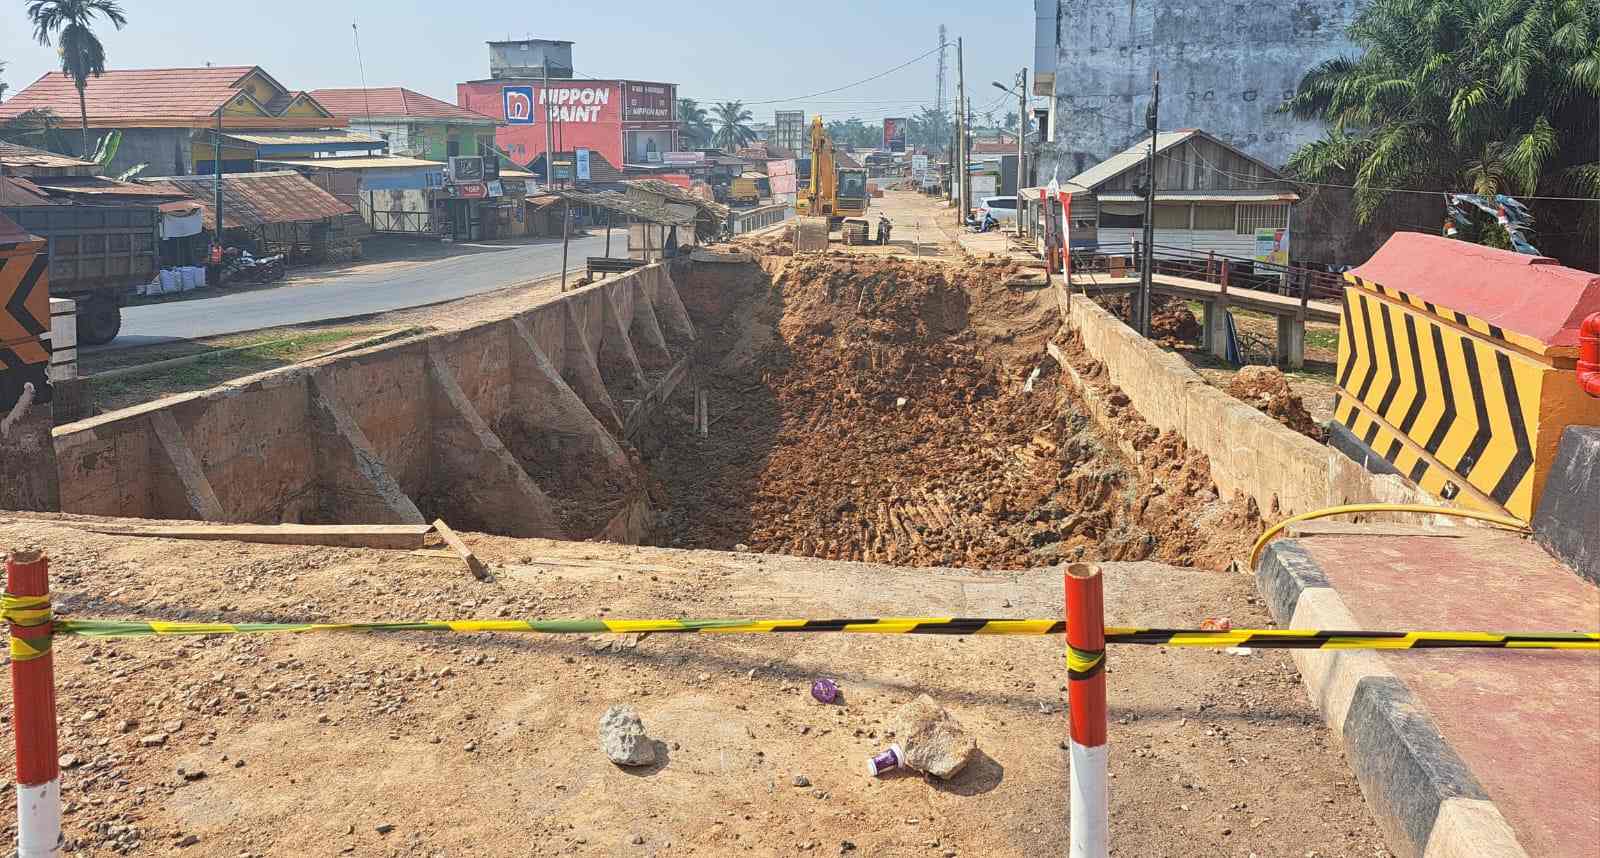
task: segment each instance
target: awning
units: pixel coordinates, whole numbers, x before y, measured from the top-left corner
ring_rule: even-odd
[[[224,173],[221,179],[226,228],[254,228],[269,224],[313,222],[350,213],[354,210],[305,177],[291,170],[253,173]],[[204,210],[205,227],[214,229],[215,217],[212,208],[214,176],[202,175],[140,180],[153,186],[171,188],[197,200]]]
[[[159,206],[160,214],[160,238],[164,240],[192,236],[200,233],[204,227],[203,207],[199,203],[192,201],[165,202]]]
[[[1155,196],[1156,203],[1186,202],[1219,204],[1236,203],[1295,202],[1300,199],[1297,193],[1285,191],[1230,193],[1220,192],[1165,192],[1158,189]],[[1097,198],[1102,202],[1126,203],[1131,202],[1143,203],[1145,198],[1137,193],[1100,193]]]
[[[380,137],[364,132],[339,129],[326,129],[307,131],[243,131],[235,132],[223,131],[224,142],[256,147],[258,156],[277,155],[289,156],[325,152],[386,150],[389,143]]]

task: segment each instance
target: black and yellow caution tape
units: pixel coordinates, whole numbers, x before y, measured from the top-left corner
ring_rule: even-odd
[[[24,628],[34,628],[50,624],[53,616],[49,596],[17,596],[6,594],[0,601],[0,620]],[[25,638],[14,635],[9,638],[9,653],[12,660],[18,662],[39,658],[51,650],[53,636],[46,634],[37,637]]]
[[[1069,644],[1067,650],[1067,660],[1069,679],[1076,680],[1089,679],[1104,669],[1105,655],[1105,650],[1081,650],[1074,647]]]
[[[56,620],[55,633],[87,637],[115,637],[287,633],[358,632],[412,632],[580,634],[663,633],[738,634],[761,633],[828,633],[1045,636],[1065,634],[1067,624],[1062,620],[1031,619],[892,617],[855,619],[579,619],[557,620],[472,620],[352,623],[209,623],[156,621]],[[1600,633],[1495,633],[1443,631],[1367,631],[1234,629],[1225,631],[1123,627],[1105,627],[1105,641],[1110,644],[1135,644],[1183,647],[1246,647],[1284,649],[1377,649],[1476,648],[1600,650]]]

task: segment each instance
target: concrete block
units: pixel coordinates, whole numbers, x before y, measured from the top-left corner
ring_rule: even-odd
[[[1571,567],[1582,577],[1600,585],[1600,488],[1600,427],[1571,426],[1564,431],[1558,451],[1532,523],[1536,539],[1541,546]]]
[[[174,473],[181,487],[187,508],[170,517],[195,519],[206,521],[226,521],[223,509],[206,475],[194,455],[170,410],[158,410],[150,413],[148,418],[159,447],[163,451],[166,464]]]
[[[1441,804],[1422,858],[1528,858],[1528,854],[1519,843],[1513,831],[1494,802],[1464,798],[1448,798]]]
[[[619,435],[622,431],[622,419],[598,369],[597,353],[590,340],[576,302],[568,302],[564,308],[566,322],[563,378],[584,402],[590,412],[611,432]]]

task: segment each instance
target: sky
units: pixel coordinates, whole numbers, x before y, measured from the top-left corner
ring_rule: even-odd
[[[991,108],[1001,119],[1017,102],[991,85],[992,80],[1011,85],[1019,69],[1031,64],[1032,4],[1018,0],[996,7],[970,2],[886,0],[852,4],[818,2],[811,5],[836,17],[825,20],[802,4],[673,4],[639,0],[439,3],[408,0],[281,0],[267,5],[193,0],[122,0],[130,21],[125,29],[97,28],[112,68],[149,68],[205,65],[260,65],[291,90],[363,85],[350,23],[358,23],[367,86],[404,86],[453,103],[456,82],[488,77],[486,40],[537,37],[573,40],[576,73],[599,78],[628,78],[679,84],[679,95],[707,102],[735,99],[761,103],[832,89],[884,72],[938,46],[938,24],[946,24],[952,46],[947,59],[948,100],[953,105],[956,71],[954,40],[961,35],[975,114]],[[757,122],[770,122],[775,109],[800,109],[832,119],[857,116],[871,123],[884,117],[912,115],[935,100],[936,53],[867,84],[812,98],[750,106]],[[55,50],[35,44],[20,0],[0,1],[0,60],[8,64],[0,77],[15,93],[59,65]]]

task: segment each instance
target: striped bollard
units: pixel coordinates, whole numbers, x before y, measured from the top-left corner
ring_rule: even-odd
[[[4,616],[9,626],[17,785],[17,858],[55,858],[61,844],[61,807],[55,694],[51,646],[53,630],[48,587],[48,558],[38,551],[20,551],[7,554]]]
[[[1106,858],[1108,851],[1107,713],[1104,668],[1105,644],[1102,577],[1098,567],[1087,562],[1069,564],[1065,573],[1070,716],[1070,764],[1069,777],[1070,807],[1070,858]]]

